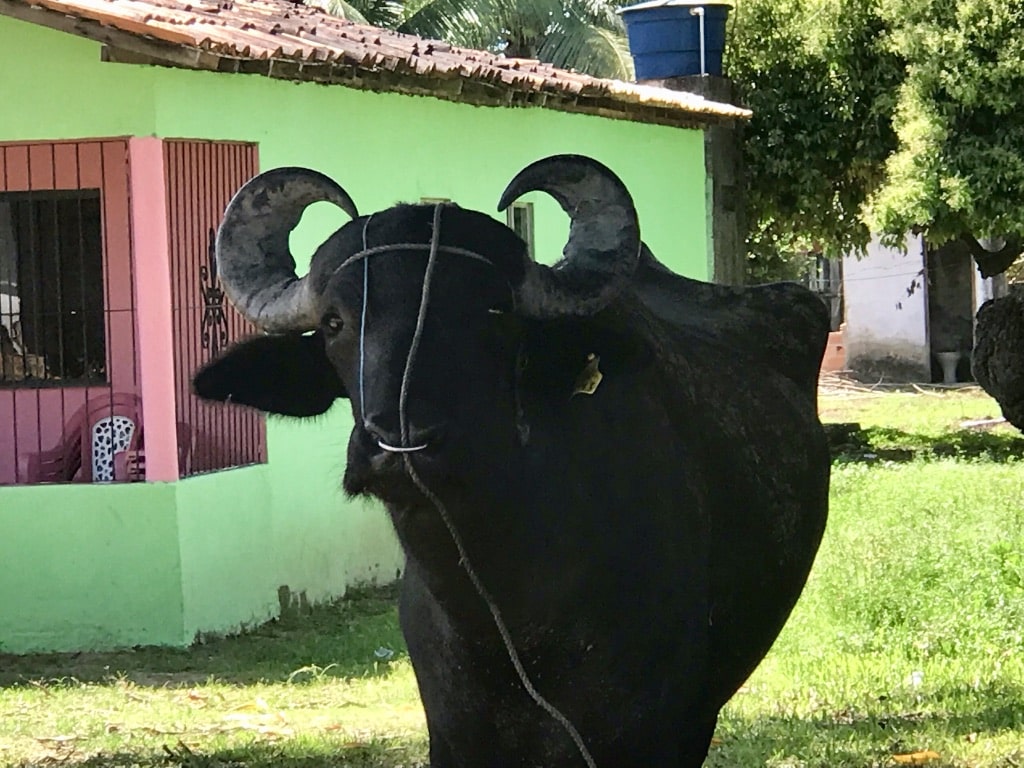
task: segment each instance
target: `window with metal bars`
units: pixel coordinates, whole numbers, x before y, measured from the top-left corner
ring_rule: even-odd
[[[103,258],[100,191],[96,189],[0,193],[0,385],[8,387],[61,386],[107,382],[104,312]]]

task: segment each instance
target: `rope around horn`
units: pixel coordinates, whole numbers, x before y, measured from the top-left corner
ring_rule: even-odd
[[[475,590],[488,607],[511,662],[524,688],[534,702],[561,726],[572,739],[588,768],[598,768],[578,730],[570,720],[538,691],[532,682],[514,645],[511,635],[493,598],[472,566],[462,539],[445,506],[416,472],[409,450],[409,427],[406,409],[410,379],[414,361],[422,336],[433,274],[440,246],[440,227],[443,204],[435,207],[433,221],[433,230],[416,325],[405,368],[400,392],[399,415],[403,451],[402,456],[404,467],[412,482],[435,507],[450,535],[458,553],[460,563]],[[368,300],[364,291],[364,303]]]

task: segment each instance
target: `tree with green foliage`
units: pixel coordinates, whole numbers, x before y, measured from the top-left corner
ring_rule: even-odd
[[[958,238],[966,243],[984,275],[1000,274],[1024,251],[1024,4],[1021,0],[736,0],[726,64],[743,103],[755,111],[746,133],[745,158],[748,174],[749,251],[752,261],[768,268],[796,252],[822,252],[833,255],[865,248],[873,231],[892,244],[901,242],[907,232],[923,233],[934,247]]]

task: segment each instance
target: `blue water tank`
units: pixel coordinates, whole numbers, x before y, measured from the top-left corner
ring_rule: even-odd
[[[721,75],[727,17],[732,4],[721,2],[701,2],[697,0],[654,0],[620,9],[626,28],[637,81],[703,74]],[[704,72],[701,71],[701,12],[704,20]]]

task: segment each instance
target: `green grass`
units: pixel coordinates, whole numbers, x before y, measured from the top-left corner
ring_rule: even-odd
[[[713,751],[709,766],[819,766],[861,768],[894,763],[891,756],[931,750],[939,755],[933,766],[1014,766],[1024,758],[1024,516],[1024,464],[941,460],[868,466],[852,464],[834,469],[830,523],[818,560],[801,601],[768,658],[723,713],[719,736],[723,743]]]
[[[827,423],[843,423],[847,426],[855,425],[860,428],[845,435],[832,447],[840,462],[871,460],[909,461],[915,459],[954,458],[968,459],[981,458],[999,461],[1024,457],[1024,439],[1017,430],[1006,423],[967,429],[960,427],[965,423],[982,421],[1001,416],[997,404],[976,386],[954,390],[937,389],[882,392],[856,391],[822,397],[821,417]]]
[[[998,415],[993,402],[976,391],[839,395],[821,399],[825,421],[860,423],[860,449],[841,452],[834,466],[829,527],[806,591],[770,655],[724,711],[706,768],[877,768],[919,763],[939,768],[1020,768],[1024,763],[1024,463],[1020,437],[1006,427],[974,432],[957,429],[962,421]],[[143,649],[121,653],[0,657],[0,765],[179,766],[190,768],[370,766],[394,768],[426,764],[423,718],[389,590],[369,590],[298,619],[271,623],[246,636],[209,642],[186,651]]]
[[[268,624],[244,636],[211,641],[185,651],[151,648],[105,653],[0,656],[0,765],[160,766],[177,765],[193,768],[232,766],[415,766],[424,760],[426,744],[424,720],[411,669],[397,625],[393,589],[359,590],[336,604],[317,607],[310,616]]]
[[[824,422],[859,422],[862,426],[899,428],[911,432],[935,435],[957,429],[960,422],[996,418],[1001,415],[998,404],[977,386],[950,389],[930,387],[924,388],[909,387],[884,391],[854,390],[830,390],[823,392],[819,400],[821,417]],[[1008,426],[999,426],[998,430],[1011,434],[1020,434]]]

